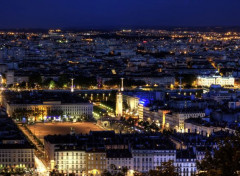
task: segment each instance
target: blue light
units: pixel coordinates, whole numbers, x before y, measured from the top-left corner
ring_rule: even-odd
[[[145,99],[141,99],[139,100],[139,104],[140,104],[144,106],[148,105],[150,102],[149,100]]]

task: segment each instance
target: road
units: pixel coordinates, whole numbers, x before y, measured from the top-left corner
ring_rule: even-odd
[[[29,140],[29,141],[33,143],[37,150],[35,150],[35,162],[37,170],[38,175],[41,176],[47,176],[49,175],[48,171],[48,167],[46,162],[44,158],[44,146],[41,144],[39,142],[29,130],[27,130],[27,128],[21,124],[17,124],[19,128]]]

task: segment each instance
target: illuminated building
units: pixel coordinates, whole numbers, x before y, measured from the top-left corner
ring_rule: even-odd
[[[123,82],[124,78],[121,78],[121,85],[120,90],[116,95],[116,115],[118,118],[123,116],[123,95],[122,93],[124,90]]]
[[[165,115],[165,121],[166,125],[173,129],[175,129],[180,132],[184,132],[184,122],[186,119],[193,118],[200,118],[205,117],[205,112],[200,110],[197,111],[193,110],[189,110],[191,109],[183,111],[176,111],[170,112]]]
[[[217,88],[215,88],[212,86],[209,92],[205,93],[203,96],[204,99],[209,100],[213,100],[217,102],[222,102],[231,100],[235,100],[237,97],[237,96],[236,92],[231,92],[227,89],[224,89],[220,87],[218,87],[214,86]]]
[[[82,116],[92,118],[93,106],[91,103],[81,103],[67,104],[63,103],[60,101],[46,101],[48,102],[44,102],[41,104],[20,104],[8,103],[7,106],[7,113],[11,116],[12,116],[15,110],[18,109],[24,109],[33,110],[38,109],[43,111],[43,118],[41,113],[38,120],[43,119],[46,120],[47,120],[48,116],[48,112],[61,110],[63,112],[63,116],[79,117],[83,117]],[[60,115],[53,115],[53,117],[57,117]]]
[[[197,85],[199,86],[203,86],[210,87],[212,85],[230,86],[234,86],[235,79],[232,77],[226,77],[216,76],[200,77],[200,75],[197,79]]]
[[[122,92],[118,92],[116,96],[116,115],[117,117],[121,117],[123,114],[123,97]]]
[[[165,127],[166,123],[166,114],[170,112],[169,110],[160,110],[159,112],[161,113],[162,117],[161,124],[162,122],[162,127]]]
[[[100,132],[92,132],[88,135],[58,135],[46,136],[44,143],[46,148],[45,151],[46,155],[50,157],[53,161],[50,170],[56,169],[59,173],[70,174],[74,174],[78,176],[82,175],[87,176],[101,176],[102,172],[105,170],[109,171],[112,175],[116,175],[118,171],[121,171],[124,167],[128,168],[127,176],[132,176],[134,171],[142,173],[146,173],[150,170],[155,169],[164,162],[173,161],[174,166],[176,166],[180,175],[190,175],[196,172],[196,164],[192,163],[196,161],[196,156],[191,154],[192,155],[179,154],[180,151],[176,150],[176,144],[171,140],[160,134],[135,134],[131,135],[115,134],[114,132],[106,131]]]
[[[25,168],[31,168],[33,169],[35,165],[34,164],[34,147],[29,144],[20,144],[14,143],[16,144],[11,144],[5,143],[5,144],[0,146],[0,167]]]
[[[134,168],[134,170],[140,172],[147,172],[150,170],[157,169],[157,166],[160,166],[162,162],[175,161],[176,155],[176,150],[166,149],[167,150],[161,149],[156,149],[151,148],[147,149],[133,149],[132,154],[133,152]]]
[[[87,150],[86,153],[86,175],[91,176],[101,176],[101,174],[106,168],[106,153],[105,149],[94,148],[90,150]]]
[[[73,173],[77,176],[83,175],[86,166],[85,159],[86,155],[85,150],[82,149],[76,146],[63,146],[62,148],[55,150],[55,168],[61,173],[69,174]]]
[[[10,118],[1,118],[0,121],[0,168],[16,169],[17,168],[27,170],[34,169],[35,166],[34,153],[35,150],[33,144],[32,146],[18,129],[14,123]]]
[[[160,136],[156,136],[154,137],[156,138],[152,139],[147,138],[147,135],[142,137],[142,139],[141,143],[139,143],[133,144],[132,148],[133,164],[133,170],[138,172],[145,173],[149,171],[150,170],[157,169],[157,167],[161,165],[162,162],[166,162],[170,161],[170,160],[174,162],[176,159],[176,152],[175,147],[172,142],[168,139],[165,139]]]
[[[224,131],[227,129],[220,127],[216,126],[218,125],[213,126],[208,124],[205,125],[204,122],[198,123],[197,121],[193,121],[196,119],[187,119],[189,120],[185,120],[184,124],[185,130],[185,132],[191,133],[195,133],[203,135],[208,136],[215,132],[220,131]]]
[[[148,106],[148,105],[157,100],[163,100],[165,96],[165,93],[161,91],[127,91],[123,93],[123,102],[125,102],[128,106],[128,110],[129,114],[139,116],[139,119],[145,119],[145,120],[150,117],[154,116],[150,110],[150,109]]]
[[[63,161],[63,156],[59,156],[60,155],[68,156],[67,155],[67,149],[70,147],[68,146],[67,145],[72,145],[73,147],[75,140],[76,142],[76,136],[74,135],[61,135],[57,136],[45,136],[44,139],[44,146],[45,160],[51,170],[55,168],[56,165],[63,170],[67,169],[66,168],[66,166],[62,166],[67,164],[68,163],[61,163],[69,160],[65,158],[65,160]],[[66,151],[66,153],[64,150],[59,151],[58,155],[59,157],[56,157],[55,154],[57,154],[57,150],[62,148],[62,149],[66,148],[64,147],[67,146]],[[61,161],[60,163],[55,162],[57,161]],[[77,153],[81,152],[81,150],[77,152]],[[70,150],[73,151],[73,150],[74,149]],[[74,154],[76,154],[75,152]],[[61,166],[59,166],[60,164]],[[71,154],[72,156],[72,153]]]
[[[138,111],[139,119],[143,120],[144,118],[144,108],[143,104],[140,103],[138,106]]]
[[[145,105],[148,105],[149,104],[149,100],[145,99],[141,99],[139,100],[138,111],[139,119],[144,120],[145,120],[151,116],[150,113],[150,108]]]
[[[12,84],[13,86],[14,82],[14,71],[12,70],[10,71],[8,71],[6,75],[6,83],[7,85],[11,85]]]
[[[131,152],[127,149],[113,149],[111,150],[107,150],[106,164],[107,166],[106,168],[112,173],[117,170],[121,170],[122,168],[127,167],[129,171],[133,169],[133,160]]]
[[[125,95],[123,95],[123,101],[127,103],[129,107],[130,112],[136,112],[138,108],[139,100],[139,98],[131,96]]]
[[[196,155],[192,152],[188,150],[182,150],[178,151],[176,156],[176,160],[174,164],[174,165],[177,169],[178,175],[181,176],[188,176],[195,175],[197,171],[196,162]]]

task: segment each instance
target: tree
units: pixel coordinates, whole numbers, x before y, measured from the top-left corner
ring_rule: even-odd
[[[18,87],[22,88],[26,88],[26,82],[24,81],[18,85],[20,86]]]
[[[32,73],[29,77],[29,86],[34,87],[36,85],[42,85],[42,79],[40,74],[36,72],[37,73]]]
[[[214,150],[214,154],[213,155],[208,151],[206,152],[205,157],[201,162],[197,162],[197,166],[200,171],[199,175],[204,176],[213,176],[211,175],[218,176],[235,176],[239,175],[240,167],[240,138],[239,134],[236,136],[228,137],[227,139],[223,140],[219,140],[218,147]]]
[[[180,82],[180,78],[178,77],[182,77],[182,84],[186,85],[185,86],[190,88],[191,87],[192,87],[193,82],[196,81],[197,78],[196,75],[190,74],[181,74],[183,75],[178,75],[177,80],[179,82]]]
[[[68,75],[64,74],[60,76],[57,83],[58,87],[62,88],[66,85],[70,83],[70,77]]]
[[[118,172],[114,175],[117,176],[124,176],[126,175],[122,172]]]
[[[32,114],[33,116],[33,110],[28,110],[25,108],[19,108],[15,110],[14,109],[13,116],[16,118],[18,118],[22,120],[23,117],[25,117],[28,123],[28,119]]]
[[[87,77],[79,76],[74,79],[74,84],[84,87],[95,86],[97,85],[97,79],[94,77]]]
[[[145,81],[140,80],[128,79],[124,79],[124,86],[126,87],[137,86],[141,86],[146,85]],[[112,86],[117,86],[121,85],[121,79],[119,78],[115,78],[111,79],[107,81],[104,82],[105,85]]]
[[[121,168],[121,170],[124,175],[125,176],[126,175],[128,171],[128,167],[126,166],[125,166]]]
[[[127,120],[127,123],[130,125],[134,125],[135,124],[135,120],[131,117],[130,116]]]
[[[101,175],[102,176],[113,176],[109,171],[105,170],[104,170]]]
[[[49,89],[54,89],[56,85],[54,81],[52,79],[49,84]]]
[[[35,119],[35,123],[37,121],[37,117],[41,115],[42,113],[40,109],[38,108],[37,108],[33,111],[33,115]]]
[[[47,115],[50,116],[61,116],[62,118],[63,114],[63,111],[61,110],[49,110],[51,111],[47,111]]]
[[[176,176],[179,174],[176,171],[176,169],[173,164],[173,161],[169,161],[167,162],[163,162],[160,167],[159,165],[156,170],[150,170],[148,174],[150,176]]]
[[[51,78],[48,78],[44,80],[42,84],[43,86],[49,88],[49,85],[52,80]]]
[[[156,131],[159,131],[159,127],[154,123],[153,123],[149,126],[152,130]]]

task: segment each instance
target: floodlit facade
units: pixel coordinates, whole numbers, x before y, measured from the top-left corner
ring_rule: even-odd
[[[203,77],[199,76],[197,79],[197,85],[200,86],[210,87],[212,85],[230,86],[234,86],[235,79],[232,77],[228,77],[214,76],[210,76],[206,77],[208,76]]]
[[[224,132],[225,130],[226,129],[216,126],[204,126],[203,124],[193,123],[195,122],[190,123],[192,122],[186,122],[186,120],[184,124],[185,130],[185,132],[194,133],[200,134],[203,135],[208,136],[215,132],[223,130]]]
[[[116,105],[116,115],[117,117],[121,117],[123,114],[123,96],[121,92],[119,92],[118,94],[117,92]]]
[[[34,149],[33,147],[19,144],[10,144],[8,145],[4,145],[4,146],[0,148],[0,167],[4,167],[21,168],[34,168]]]
[[[105,151],[95,150],[97,151],[91,150],[93,151],[87,151],[86,154],[86,161],[85,159],[86,165],[86,175],[91,176],[91,175],[96,176],[101,176],[101,174],[106,168],[106,153]]]
[[[24,109],[36,111],[34,110],[38,109],[43,112],[42,113],[40,118],[47,118],[48,114],[48,112],[61,110],[63,113],[63,115],[74,117],[78,117],[85,116],[91,118],[92,116],[93,109],[93,105],[90,103],[63,103],[60,101],[46,101],[41,104],[19,104],[7,103],[7,112],[9,116],[12,116],[15,110],[18,109]]]
[[[197,171],[196,160],[195,158],[178,158],[174,164],[177,169],[178,175],[181,176],[190,176],[195,175]]]
[[[160,166],[162,162],[175,161],[176,159],[176,150],[161,150],[155,149],[153,150],[134,150],[132,151],[133,155],[133,168],[135,171],[142,172],[147,172],[150,170],[157,169],[157,166]]]
[[[106,164],[106,169],[110,171],[110,172],[114,174],[117,170],[122,170],[123,168],[127,168],[129,172],[128,171],[128,175],[131,175],[131,172],[130,172],[133,168],[133,160],[131,152],[127,149],[112,149],[114,150],[109,150],[107,151]]]
[[[84,150],[83,151],[72,148],[73,149],[60,149],[55,151],[55,161],[56,165],[55,168],[57,168],[60,173],[65,173],[69,174],[73,173],[77,176],[83,175],[86,165],[85,160],[86,154]]]
[[[166,114],[165,118],[167,126],[168,126],[173,129],[176,129],[177,131],[184,132],[184,122],[186,119],[193,118],[200,118],[205,117],[205,112],[199,111],[193,112],[189,112],[185,111],[187,112],[171,112]]]
[[[33,171],[35,167],[35,154],[34,156],[35,149],[33,145],[28,142],[28,141],[10,118],[0,118],[0,170],[4,169],[7,172],[11,170],[18,170]]]

